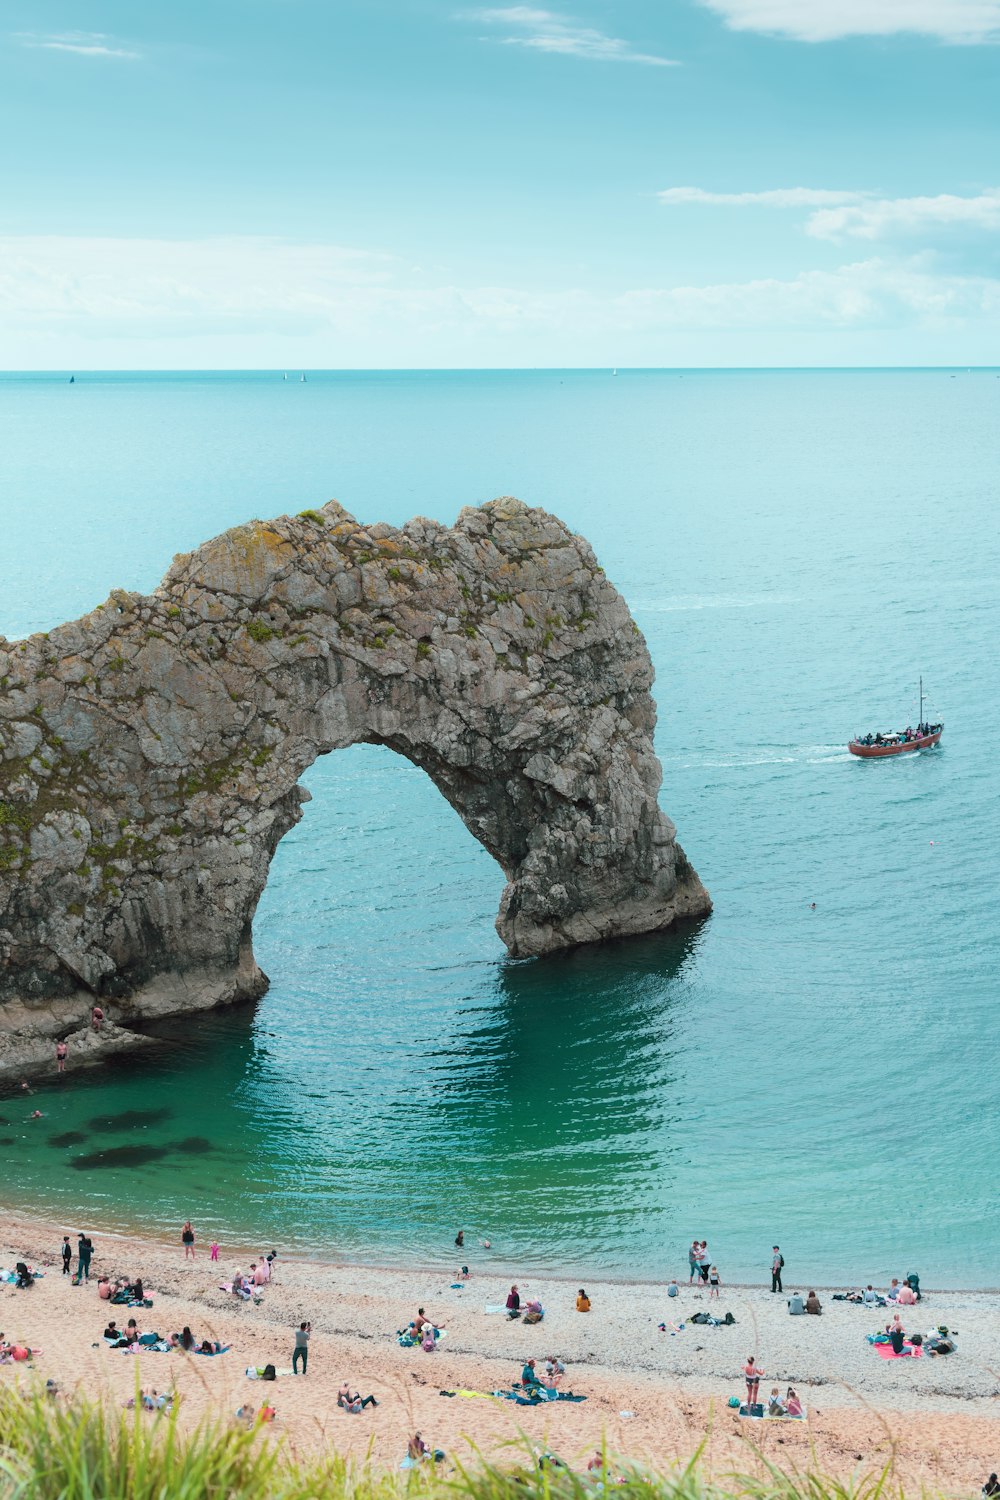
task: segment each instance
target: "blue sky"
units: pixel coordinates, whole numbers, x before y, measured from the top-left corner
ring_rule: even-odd
[[[89,368],[881,364],[996,363],[1000,319],[1000,0],[581,0],[563,5],[465,5],[444,0],[213,0],[131,3],[7,0],[0,43],[0,122],[7,145],[0,170],[0,368]]]

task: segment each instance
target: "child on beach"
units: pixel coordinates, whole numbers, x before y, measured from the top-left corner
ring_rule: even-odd
[[[768,1416],[775,1417],[780,1417],[787,1414],[787,1409],[780,1399],[780,1394],[778,1386],[771,1389],[768,1405]]]
[[[801,1402],[793,1388],[788,1386],[785,1403],[786,1415],[797,1418],[803,1416],[803,1410]]]
[[[710,1267],[708,1276],[709,1292],[709,1300],[716,1299],[718,1301],[720,1294],[721,1279],[718,1272],[717,1267],[713,1265]]]
[[[591,1303],[584,1289],[580,1287],[576,1301],[576,1310],[580,1312],[589,1312],[591,1308]]]
[[[219,1258],[219,1253],[220,1247],[218,1243],[213,1241],[210,1247],[210,1260],[217,1262]]]

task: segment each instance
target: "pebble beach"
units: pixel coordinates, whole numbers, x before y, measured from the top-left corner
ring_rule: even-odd
[[[683,1284],[679,1298],[668,1298],[663,1283],[588,1282],[591,1312],[575,1311],[576,1284],[553,1274],[521,1278],[496,1249],[466,1248],[471,1278],[458,1290],[450,1253],[434,1268],[386,1269],[278,1256],[274,1278],[257,1303],[239,1303],[219,1287],[270,1247],[223,1246],[217,1265],[199,1241],[195,1261],[184,1261],[181,1245],[87,1229],[96,1244],[90,1283],[74,1287],[57,1262],[62,1233],[78,1227],[6,1216],[0,1263],[7,1270],[22,1258],[45,1273],[29,1291],[0,1287],[0,1325],[6,1339],[35,1349],[33,1362],[0,1367],[3,1383],[54,1380],[64,1396],[78,1389],[120,1407],[141,1387],[178,1393],[185,1426],[212,1412],[228,1420],[240,1405],[271,1399],[278,1417],[262,1441],[284,1440],[295,1453],[325,1448],[394,1468],[414,1428],[451,1457],[467,1457],[472,1445],[490,1457],[521,1437],[579,1467],[602,1441],[625,1462],[663,1466],[686,1462],[704,1438],[704,1461],[715,1474],[743,1471],[767,1459],[787,1467],[810,1462],[839,1477],[890,1467],[896,1482],[973,1495],[1000,1456],[1000,1291],[938,1292],[930,1287],[918,1307],[902,1309],[908,1331],[927,1332],[941,1323],[958,1332],[956,1353],[948,1357],[882,1361],[865,1337],[883,1327],[891,1312],[832,1301],[834,1288],[817,1288],[825,1309],[821,1317],[790,1317],[785,1299],[799,1284],[786,1278],[784,1297],[761,1286],[724,1286],[718,1303]],[[183,1327],[232,1347],[216,1358],[109,1349],[100,1338],[109,1314],[167,1336]],[[763,1370],[762,1391],[794,1385],[807,1408],[804,1422],[746,1421],[726,1404],[743,1393],[742,1366],[752,1352]],[[517,1380],[526,1357],[565,1361],[564,1387],[587,1400],[525,1408],[490,1395]],[[313,1324],[308,1373],[261,1385],[246,1376],[248,1366],[290,1367],[294,1328],[305,1319]],[[112,1308],[97,1295],[97,1276],[142,1277],[153,1309]],[[421,1307],[446,1332],[433,1354],[399,1347],[396,1335]],[[512,1281],[546,1308],[543,1322],[532,1327],[485,1310],[503,1302]],[[336,1407],[336,1390],[343,1379],[380,1402],[356,1417]],[[734,1315],[733,1326],[712,1327],[689,1321],[699,1311]]]

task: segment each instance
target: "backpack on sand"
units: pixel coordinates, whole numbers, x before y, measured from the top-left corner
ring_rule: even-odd
[[[274,1364],[269,1364],[264,1367],[263,1372],[260,1378],[266,1381],[272,1381],[276,1380],[276,1370]]]

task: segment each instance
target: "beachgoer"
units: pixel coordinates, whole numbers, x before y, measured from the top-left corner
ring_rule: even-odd
[[[121,1336],[115,1320],[111,1319],[103,1332],[103,1338],[107,1340],[118,1340]]]
[[[805,1307],[804,1300],[799,1292],[794,1292],[788,1300],[788,1310],[790,1315],[802,1315],[805,1311]]]
[[[109,1277],[102,1277],[98,1279],[98,1294],[101,1299],[110,1301],[112,1294],[112,1289]]]
[[[72,1248],[70,1241],[68,1236],[64,1235],[61,1251],[62,1263],[62,1275],[71,1275]]]
[[[777,1244],[773,1246],[771,1277],[772,1284],[771,1289],[772,1293],[783,1293],[783,1288],[781,1275],[785,1262]]]
[[[793,1388],[789,1386],[786,1393],[785,1404],[786,1414],[791,1417],[800,1417],[804,1414],[801,1402]]]
[[[593,1472],[603,1470],[605,1462],[603,1452],[597,1449],[588,1461],[587,1466],[587,1472]]]
[[[565,1364],[554,1355],[550,1355],[546,1361],[544,1369],[547,1381],[551,1388],[556,1388],[565,1374]]]
[[[345,1381],[338,1390],[337,1404],[344,1409],[353,1413],[361,1413],[368,1405],[377,1406],[380,1402],[372,1395],[362,1398],[357,1390],[352,1391],[348,1382]]]
[[[529,1358],[525,1363],[522,1369],[521,1378],[521,1384],[526,1389],[532,1389],[540,1385],[540,1381],[535,1370],[535,1359]]]
[[[519,1316],[520,1308],[520,1300],[519,1291],[517,1285],[513,1284],[507,1297],[506,1302],[506,1307],[509,1317],[513,1319]]]
[[[899,1306],[905,1305],[910,1306],[915,1305],[917,1301],[917,1296],[910,1284],[904,1283],[900,1288],[896,1300]]]
[[[218,1243],[213,1241],[210,1247],[210,1261],[217,1262],[219,1258],[219,1253],[220,1247]]]
[[[425,1316],[425,1311],[423,1307],[418,1307],[417,1317],[413,1320],[411,1325],[418,1334],[426,1324],[431,1321]]]
[[[688,1254],[689,1260],[689,1285],[693,1283],[696,1278],[700,1273],[699,1263],[700,1257],[700,1241],[694,1240],[689,1248]]]
[[[810,1289],[807,1296],[805,1306],[805,1310],[807,1314],[820,1315],[822,1312],[822,1306],[815,1291]]]
[[[879,1298],[872,1285],[868,1283],[862,1295],[862,1303],[870,1306],[877,1305]]]
[[[679,1296],[679,1285],[675,1279],[670,1282],[667,1288],[667,1296],[674,1298]]]
[[[93,1250],[92,1240],[81,1232],[78,1236],[78,1257],[77,1282],[89,1281],[89,1272]]]
[[[464,1246],[464,1230],[460,1229],[455,1238],[455,1243],[456,1247],[461,1248]]]
[[[707,1283],[710,1269],[710,1260],[707,1248],[707,1241],[703,1240],[700,1243],[698,1269],[701,1282]]]
[[[456,1281],[465,1281],[469,1279],[470,1274],[468,1265],[462,1265],[456,1275]]]
[[[982,1487],[981,1493],[985,1500],[991,1500],[991,1498],[1000,1494],[1000,1481],[996,1472],[992,1472]]]
[[[195,1255],[194,1244],[195,1246],[195,1235],[190,1221],[185,1221],[182,1231],[181,1237],[184,1248],[185,1259],[189,1258],[194,1259]]]
[[[895,1355],[900,1355],[903,1353],[904,1343],[904,1334],[902,1328],[894,1324],[887,1330],[889,1335],[889,1341]]]
[[[768,1415],[772,1417],[780,1417],[787,1414],[787,1410],[780,1398],[780,1392],[778,1387],[773,1387],[769,1396],[768,1409]]]
[[[66,1041],[60,1040],[56,1045],[55,1051],[57,1068],[57,1073],[64,1073],[65,1069],[65,1064],[68,1053],[68,1047]]]
[[[885,1329],[886,1333],[891,1335],[894,1330],[898,1330],[901,1334],[905,1333],[902,1323],[900,1314],[896,1312],[893,1317],[892,1321],[886,1325]]]
[[[750,1355],[744,1367],[744,1372],[747,1388],[747,1405],[748,1411],[757,1403],[759,1382],[765,1372],[758,1366],[753,1355]]]
[[[99,1004],[95,1004],[92,1008],[91,1013],[91,1024],[95,1032],[100,1032],[102,1024],[105,1018],[103,1009]]]
[[[718,1300],[720,1296],[721,1279],[717,1267],[713,1265],[709,1269],[708,1277],[709,1291],[709,1300],[715,1299]]]
[[[491,1248],[491,1241],[487,1238],[481,1238],[479,1242],[483,1248]]]
[[[589,1312],[591,1309],[591,1302],[584,1289],[580,1287],[576,1301],[576,1310],[582,1312]]]
[[[900,1289],[900,1284],[898,1278],[892,1278],[890,1286],[885,1295],[888,1301],[896,1302],[898,1298]]]
[[[305,1375],[307,1371],[308,1355],[308,1347],[311,1330],[311,1323],[303,1321],[295,1333],[295,1342],[292,1360],[293,1375],[298,1372],[298,1366],[300,1359],[302,1364],[302,1374]]]
[[[266,1284],[269,1275],[265,1269],[266,1262],[262,1262],[251,1266],[252,1278],[253,1284],[258,1287]]]

